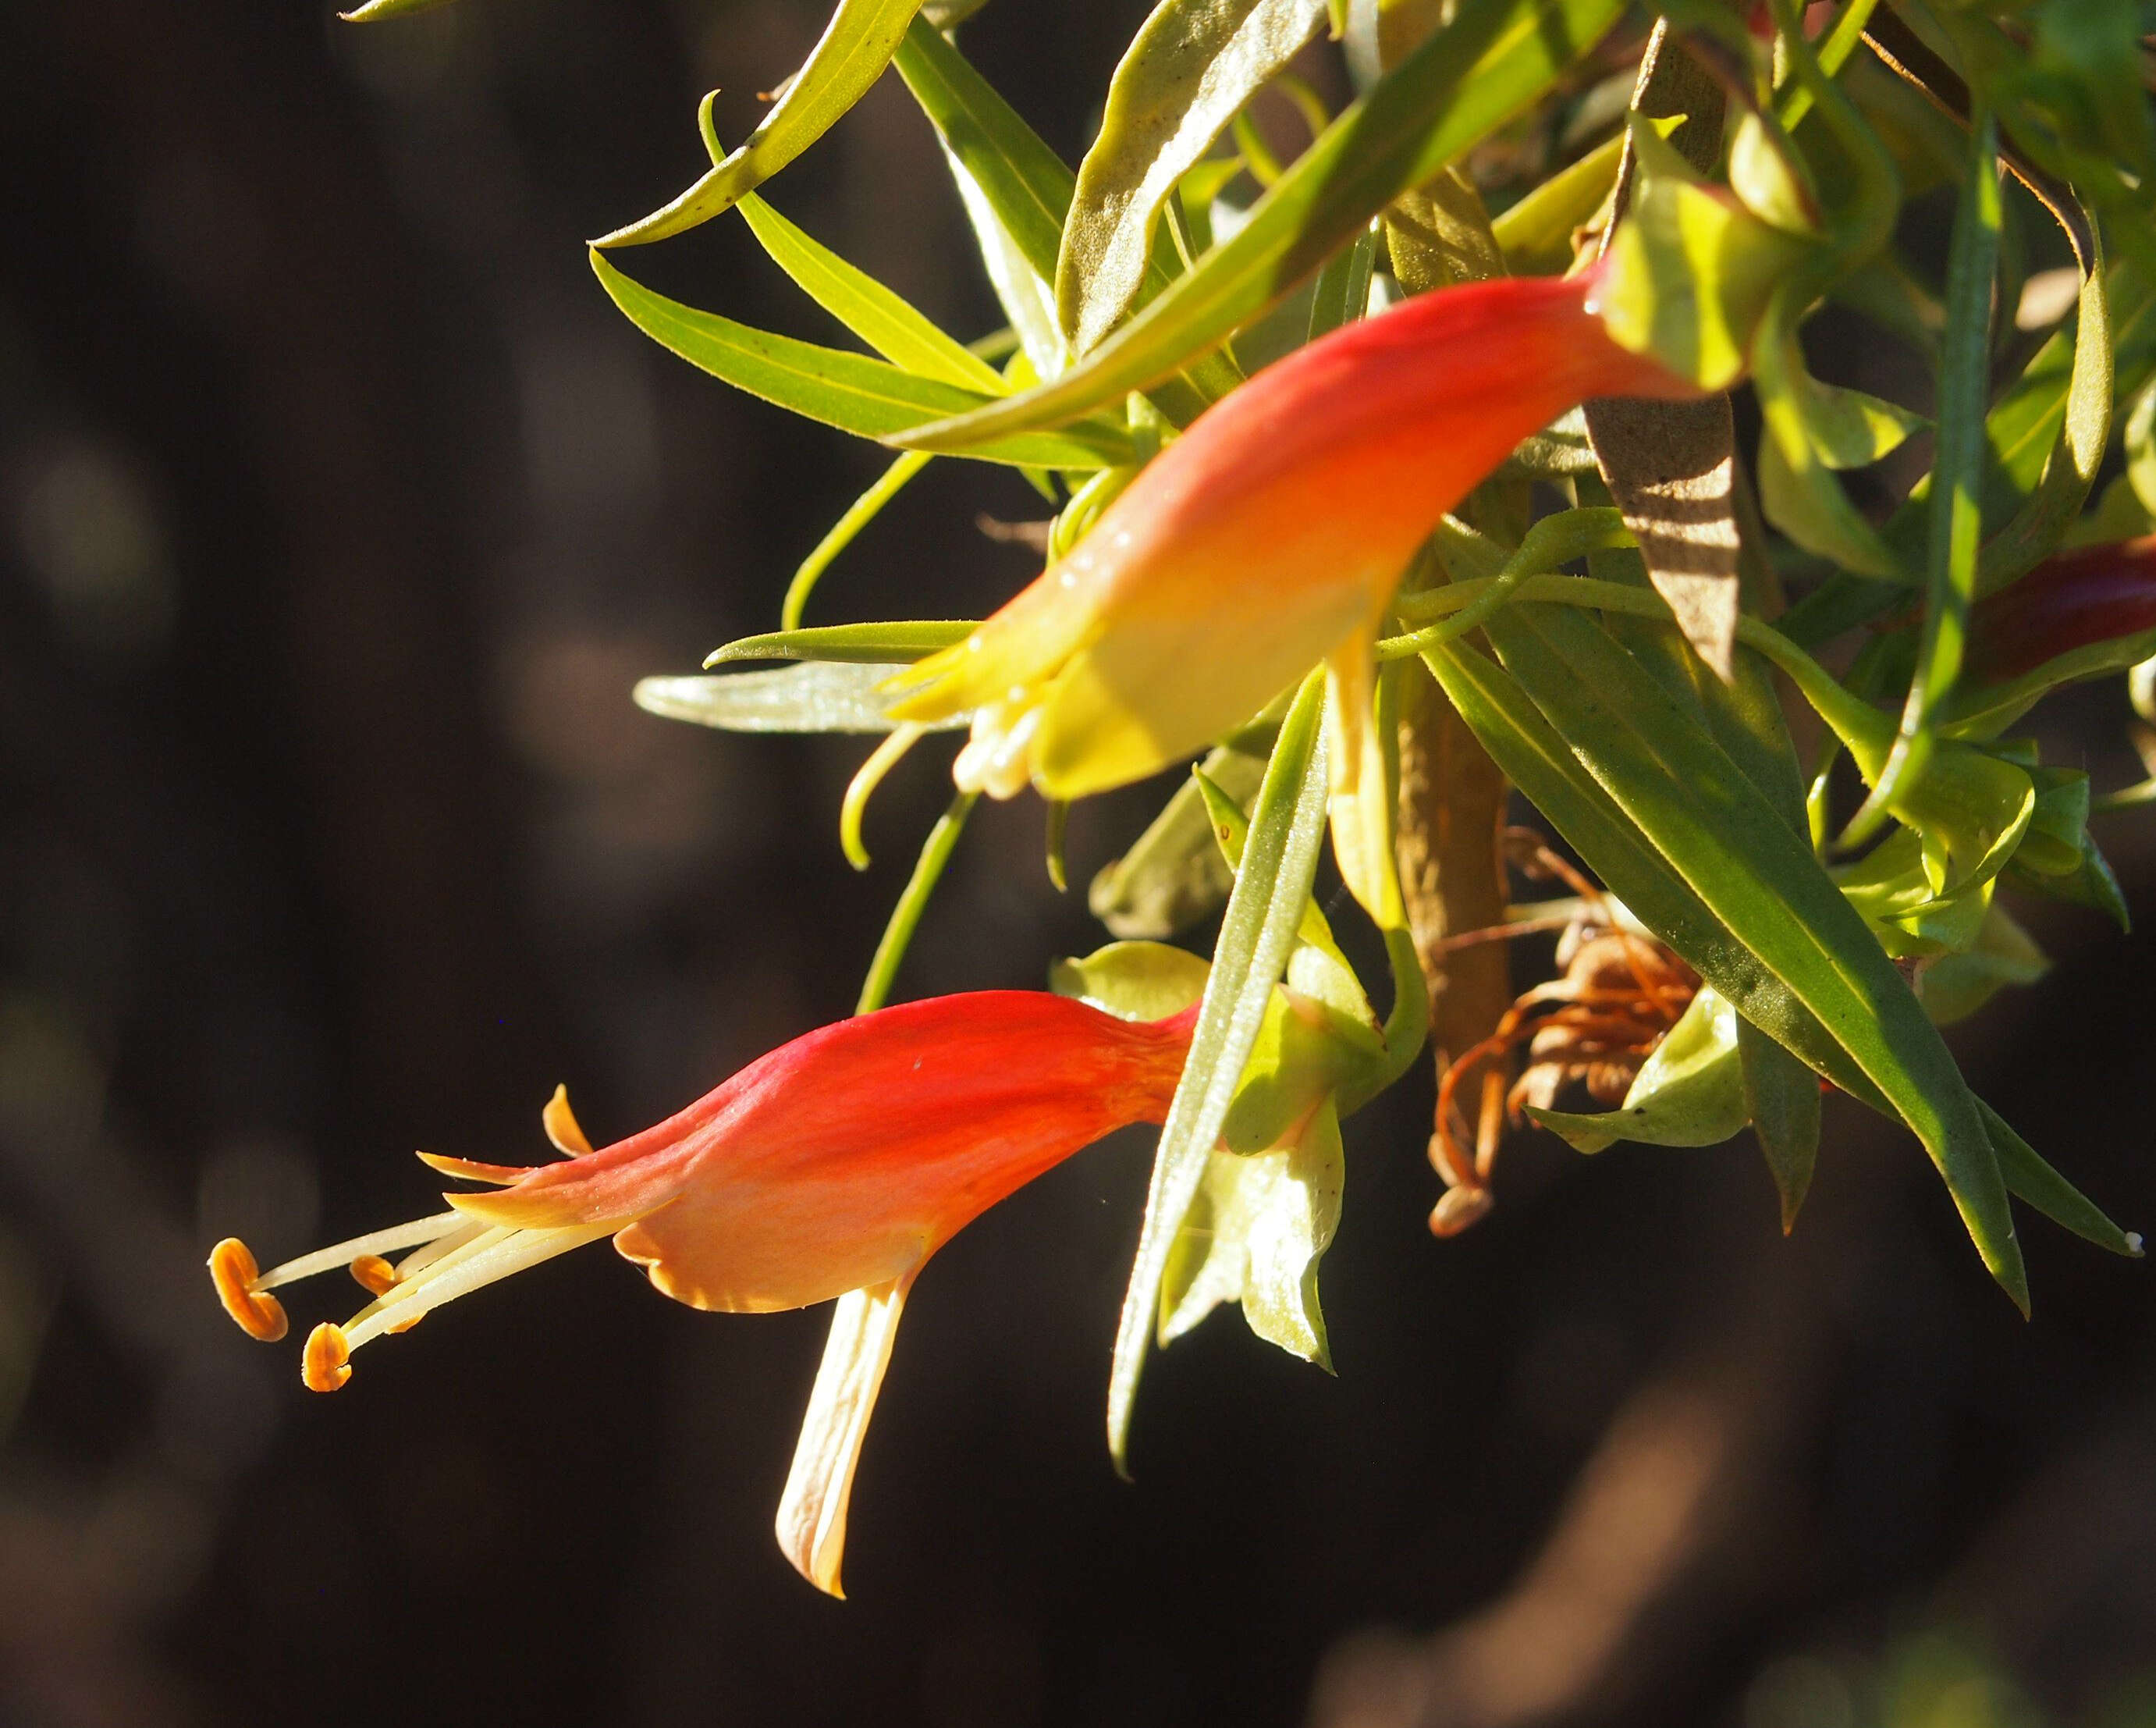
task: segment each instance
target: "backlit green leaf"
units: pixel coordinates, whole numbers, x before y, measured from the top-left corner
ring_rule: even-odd
[[[779,660],[908,665],[964,639],[978,626],[974,621],[922,620],[870,623],[807,628],[762,634],[737,640],[714,651],[703,662],[706,666],[749,660]]]
[[[948,414],[956,406],[985,402],[986,396],[937,379],[916,376],[883,361],[762,331],[665,298],[639,285],[594,252],[593,267],[611,298],[633,323],[677,355],[736,387],[804,416],[866,438],[881,438]],[[1093,469],[1130,460],[1132,447],[1127,433],[1101,422],[1091,422],[1061,432],[1024,434],[979,447],[974,453],[980,459],[1035,466]]]
[[[1113,943],[1082,959],[1057,960],[1050,968],[1050,985],[1057,994],[1075,997],[1121,1018],[1134,1021],[1156,1021],[1172,1017],[1200,999],[1211,968],[1203,956],[1163,943],[1140,940]]]
[[[1732,1006],[1711,988],[1702,987],[1678,1022],[1667,1032],[1638,1072],[1618,1109],[1597,1113],[1571,1113],[1527,1106],[1527,1114],[1585,1155],[1596,1153],[1620,1140],[1668,1147],[1699,1147],[1717,1144],[1738,1134],[1748,1121],[1737,1036],[1740,1023]]]
[[[1122,1468],[1132,1407],[1171,1249],[1199,1189],[1308,902],[1326,825],[1327,780],[1321,739],[1322,673],[1306,680],[1284,723],[1256,802],[1241,863],[1224,918],[1188,1058],[1161,1134],[1138,1249],[1119,1323],[1109,1388],[1107,1432],[1111,1455]]]
[[[891,697],[877,692],[880,682],[904,669],[901,664],[812,663],[767,671],[701,676],[654,676],[640,680],[632,692],[637,705],[650,713],[725,730],[766,733],[884,733],[895,729],[883,712]],[[963,723],[955,717],[931,729],[947,729]]]
[[[1238,1303],[1255,1335],[1330,1371],[1329,1349],[1318,1299],[1318,1263],[1337,1231],[1344,1188],[1345,1166],[1337,1108],[1328,1098],[1291,1141],[1248,1156],[1216,1151],[1209,1155],[1199,1190],[1177,1234],[1163,1281],[1157,1341],[1164,1347],[1224,1302]]]
[[[1324,0],[1161,0],[1132,41],[1111,82],[1100,132],[1080,167],[1054,276],[1060,325],[1081,355],[1096,345],[1130,308],[1142,286],[1161,206],[1235,114],[1281,70],[1325,19]]]
[[[920,0],[839,0],[824,33],[773,105],[747,140],[676,198],[646,217],[596,241],[600,247],[641,244],[676,234],[717,216],[797,157],[865,94],[890,62],[920,5]]]
[[[1257,202],[1245,224],[1057,381],[983,410],[903,436],[907,447],[958,450],[1018,429],[1063,424],[1145,388],[1208,351],[1291,290],[1401,192],[1419,184],[1525,108],[1598,43],[1622,11],[1617,0],[1466,0],[1448,23],[1342,114]]]
[[[1039,298],[1045,331],[1030,340],[1042,344],[1051,336],[1056,355],[1050,366],[1036,353],[1034,368],[1041,379],[1054,380],[1064,371],[1063,338],[1054,310],[1054,288],[1065,224],[1076,185],[1072,172],[942,34],[917,21],[895,56],[894,64],[940,136],[956,171],[991,271],[1008,307],[1020,291]],[[1224,355],[1184,357],[1188,374],[1182,383],[1164,383],[1160,393],[1162,409],[1182,424],[1240,382],[1240,374]],[[1144,275],[1144,292],[1155,291],[1181,266],[1165,229],[1157,236]],[[993,231],[999,229],[1015,258],[998,260]],[[1016,282],[1016,260],[1023,260],[1031,281]],[[1028,309],[1026,324],[1014,321],[1024,333],[1034,316]],[[1111,405],[1119,407],[1126,393],[1118,391]]]
[[[890,289],[819,243],[754,193],[742,198],[737,207],[760,244],[794,282],[866,344],[901,369],[990,396],[1007,394],[1009,388],[1001,374]]]

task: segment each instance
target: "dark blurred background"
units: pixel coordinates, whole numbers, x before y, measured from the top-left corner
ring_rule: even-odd
[[[865,879],[839,859],[834,811],[860,745],[710,734],[638,713],[629,685],[774,619],[784,575],[882,459],[722,388],[644,342],[598,292],[580,243],[671,196],[698,168],[693,101],[714,84],[732,138],[822,27],[819,0],[481,0],[366,29],[298,0],[13,0],[0,9],[0,1697],[9,1726],[309,1722],[1028,1725],[1702,1723],[1778,1728],[2156,1721],[2156,1341],[2147,1274],[2032,1222],[2033,1324],[1989,1287],[1915,1146],[1833,1108],[1817,1191],[1789,1242],[1748,1141],[1703,1154],[1513,1146],[1491,1220],[1449,1243],[1427,1235],[1426,1077],[1354,1124],[1348,1219],[1325,1273],[1338,1379],[1294,1363],[1219,1317],[1152,1366],[1126,1487],[1100,1439],[1106,1354],[1143,1191],[1145,1137],[1096,1149],[997,1210],[942,1255],[916,1291],[861,1473],[842,1605],[798,1581],[769,1533],[825,1316],[706,1317],[663,1301],[601,1249],[516,1280],[365,1359],[333,1401],[298,1386],[297,1333],[355,1298],[300,1288],[292,1343],[262,1350],[217,1313],[200,1261],[228,1232],[274,1259],[434,1205],[411,1147],[526,1162],[555,1081],[603,1139],[655,1120],[755,1054],[846,1011],[914,844],[943,800],[942,752],[922,750],[878,801]],[[2075,914],[2028,909],[2059,967],[1958,1036],[1991,1098],[2128,1226],[2156,1221],[2146,1121],[2152,949]],[[773,188],[783,209],[964,333],[997,323],[927,130],[891,80]],[[907,993],[1027,985],[1099,933],[1044,880],[1037,803],[978,818],[902,980]],[[938,464],[825,580],[821,616],[966,615],[1029,573],[973,518],[1039,513],[1004,472]],[[1144,6],[998,0],[968,47],[1048,137],[1075,160],[1108,70]],[[626,260],[654,286],[758,322],[829,339],[821,320],[726,221]],[[2047,753],[2129,779],[2123,692],[2107,685],[2057,705]],[[1143,822],[1147,792],[1081,809],[1071,839],[1080,880]],[[2156,837],[2122,817],[2105,836],[2137,904],[2156,909]]]

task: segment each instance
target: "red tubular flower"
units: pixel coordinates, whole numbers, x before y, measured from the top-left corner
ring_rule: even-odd
[[[1341,329],[1281,360],[1212,408],[1138,476],[1082,541],[967,639],[901,676],[895,717],[926,723],[972,711],[973,735],[954,770],[961,785],[1008,798],[1030,781],[1051,798],[1072,799],[1144,777],[1240,725],[1315,664],[1332,660],[1350,695],[1368,691],[1369,641],[1406,563],[1425,536],[1521,441],[1582,400],[1600,395],[1694,396],[1697,389],[1612,340],[1594,305],[1599,273],[1564,279],[1508,279],[1435,291]],[[1353,781],[1360,753],[1334,762],[1335,784]]]
[[[2006,589],[1980,600],[1971,609],[1964,676],[1971,686],[2000,682],[2020,676],[2077,649],[2156,630],[2156,535],[2125,542],[2077,549],[2053,556]]]
[[[855,1466],[907,1287],[934,1252],[990,1205],[1116,1127],[1163,1120],[1187,1052],[1196,1010],[1158,1022],[1128,1022],[1061,996],[1011,990],[950,996],[903,1005],[816,1030],[760,1058],[685,1110],[632,1137],[593,1152],[557,1091],[543,1121],[566,1162],[526,1169],[420,1155],[446,1175],[501,1185],[500,1193],[447,1195],[452,1211],[329,1247],[259,1274],[244,1244],[228,1239],[212,1253],[210,1270],[228,1313],[256,1337],[281,1337],[285,1318],[270,1288],[318,1272],[346,1268],[377,1298],[343,1325],[316,1326],[305,1349],[305,1383],[326,1391],[348,1380],[352,1350],[485,1284],[606,1235],[668,1295],[699,1309],[760,1313],[842,1299],[779,1512],[778,1536],[789,1560],[817,1586],[837,1595],[846,1509]]]

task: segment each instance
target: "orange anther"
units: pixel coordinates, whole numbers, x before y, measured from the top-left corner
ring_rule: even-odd
[[[413,1314],[410,1317],[390,1324],[384,1329],[392,1334],[401,1334],[413,1329],[425,1315],[426,1309]]]
[[[397,1282],[397,1273],[390,1263],[379,1256],[363,1253],[354,1259],[348,1268],[355,1281],[373,1295],[378,1297],[387,1293]]]
[[[226,1238],[216,1245],[207,1262],[220,1301],[233,1320],[254,1338],[271,1343],[284,1338],[288,1329],[288,1319],[280,1303],[273,1297],[250,1288],[259,1272],[252,1252],[237,1238]]]
[[[317,1325],[310,1335],[303,1351],[303,1381],[309,1390],[324,1392],[341,1388],[350,1378],[349,1349],[342,1328],[326,1321]]]
[[[1445,1238],[1460,1233],[1488,1213],[1493,1203],[1493,1196],[1486,1187],[1461,1185],[1450,1189],[1439,1199],[1430,1216],[1430,1227],[1433,1234]]]

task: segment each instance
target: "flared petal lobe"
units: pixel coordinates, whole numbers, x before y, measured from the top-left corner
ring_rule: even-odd
[[[571,1161],[539,1168],[504,1192],[454,1196],[459,1209],[486,1223],[531,1228],[623,1221],[616,1245],[668,1295],[701,1309],[756,1312],[800,1307],[901,1278],[978,1213],[1065,1158],[1124,1124],[1163,1120],[1188,1045],[1188,1018],[1152,1024],[1123,1021],[1075,1000],[1032,991],[985,992],[903,1005],[821,1028],[753,1062],[701,1101],[641,1134]]]
[[[975,712],[975,741],[960,758],[961,782],[1007,796],[1030,780],[1048,797],[1075,798],[1145,776],[1240,725],[1332,650],[1375,623],[1415,547],[1519,442],[1580,401],[1599,395],[1691,396],[1694,388],[1611,342],[1593,306],[1591,276],[1495,280],[1430,293],[1335,332],[1278,362],[1211,409],[1133,481],[1085,539],[968,639],[903,675],[893,716],[922,722]]]

